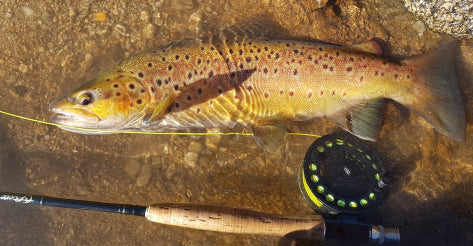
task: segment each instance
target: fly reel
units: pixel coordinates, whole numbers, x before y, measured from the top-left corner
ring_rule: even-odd
[[[316,211],[325,215],[350,214],[359,214],[367,211],[377,206],[383,200],[384,194],[382,189],[386,184],[383,180],[384,171],[382,161],[377,153],[365,143],[351,134],[342,132],[324,136],[316,140],[309,148],[300,169],[299,176],[299,185],[303,195],[310,206]]]

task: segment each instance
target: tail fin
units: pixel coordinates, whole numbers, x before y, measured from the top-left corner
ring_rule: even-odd
[[[465,141],[465,130],[466,126],[464,105],[462,100],[455,73],[454,63],[454,59],[459,42],[452,41],[443,45],[428,54],[403,60],[402,63],[414,69],[415,73],[414,79],[415,83],[414,90],[414,98],[409,95],[399,101],[416,112],[443,134],[457,141]]]

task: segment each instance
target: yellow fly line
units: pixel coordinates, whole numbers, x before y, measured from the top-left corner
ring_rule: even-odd
[[[232,135],[251,136],[254,134],[250,133],[228,132],[207,132],[203,133],[195,132],[153,132],[131,131],[107,130],[92,129],[76,127],[59,124],[30,118],[24,116],[18,115],[0,110],[0,113],[6,115],[17,118],[38,123],[47,125],[56,126],[73,129],[77,129],[86,131],[108,133],[131,134],[135,134],[158,135],[192,135],[196,136],[215,135]],[[305,133],[293,133],[289,132],[288,135],[304,136],[315,137],[321,137],[320,135]]]

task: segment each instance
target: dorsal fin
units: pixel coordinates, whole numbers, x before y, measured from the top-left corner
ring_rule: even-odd
[[[383,51],[379,43],[373,40],[371,40],[365,42],[348,46],[349,49],[359,51],[373,54],[378,55],[382,55],[383,53]]]

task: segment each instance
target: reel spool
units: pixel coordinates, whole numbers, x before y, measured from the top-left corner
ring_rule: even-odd
[[[362,141],[349,133],[341,132],[323,136],[316,140],[309,148],[300,169],[299,176],[299,185],[305,199],[308,203],[315,211],[324,215],[351,214],[358,214],[366,212],[380,204],[384,197],[382,189],[386,184],[383,180],[384,171],[382,161],[379,156],[375,151]]]

